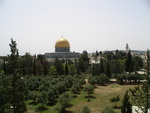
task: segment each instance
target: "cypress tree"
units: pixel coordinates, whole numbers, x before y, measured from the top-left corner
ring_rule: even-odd
[[[127,90],[125,94],[122,102],[123,104],[121,107],[121,113],[132,113],[132,105],[129,101],[129,97],[128,92]]]
[[[6,74],[6,62],[4,57],[4,65],[3,66],[4,74]]]
[[[111,77],[111,73],[110,66],[109,62],[107,62],[106,71],[107,78],[108,76],[110,78]]]
[[[100,69],[101,73],[104,73],[104,69],[103,60],[101,57],[100,62]]]
[[[14,42],[12,38],[11,40],[11,44],[9,44],[11,51],[10,49],[11,53],[10,58],[10,63],[12,67],[12,92],[13,93],[12,96],[12,100],[13,112],[16,113],[24,113],[26,111],[25,98],[25,94],[26,88],[25,90],[25,85],[22,80],[20,75],[17,74],[18,64],[18,59],[19,55],[16,42],[15,40]]]
[[[36,75],[36,59],[34,58],[33,70],[33,74]]]
[[[47,75],[47,62],[45,58],[44,65],[44,75]]]
[[[132,61],[132,57],[130,49],[127,56],[126,65],[125,63],[126,68],[126,72],[132,72],[133,71],[132,66],[133,66]]]
[[[68,61],[66,59],[65,70],[65,75],[68,75]]]

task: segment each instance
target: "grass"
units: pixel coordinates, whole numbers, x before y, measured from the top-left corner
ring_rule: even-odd
[[[84,98],[87,96],[86,92],[81,91],[80,94],[76,95],[78,96],[74,98],[73,96],[74,95],[69,92],[68,92],[69,94],[72,98],[71,102],[72,106],[69,108],[66,109],[72,113],[80,113],[84,106],[88,106],[92,112],[93,113],[101,113],[102,110],[107,106],[115,106],[113,105],[115,104],[110,102],[110,98],[114,97],[115,96],[119,95],[121,100],[122,100],[124,93],[125,95],[126,90],[131,89],[129,88],[133,88],[137,85],[121,85],[115,84],[111,84],[107,86],[96,86],[98,87],[94,90],[94,94],[92,94],[93,97],[89,103],[87,100],[87,98]],[[31,101],[27,101],[27,103],[28,113],[58,113],[55,109],[58,104],[58,102],[56,105],[52,106],[46,106],[46,109],[44,109],[40,108],[40,105],[36,105],[28,104],[32,102]],[[116,105],[121,106],[121,101]],[[117,108],[116,111],[120,112],[119,108],[118,110]]]

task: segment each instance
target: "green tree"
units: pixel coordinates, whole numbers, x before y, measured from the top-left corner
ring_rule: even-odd
[[[35,104],[38,97],[38,95],[36,91],[30,91],[29,96],[28,94],[29,99],[33,100],[33,101]]]
[[[26,53],[23,58],[25,71],[25,74],[32,74],[33,73],[32,64],[32,55],[31,57],[30,53]]]
[[[49,74],[54,76],[57,75],[56,69],[55,66],[51,66],[50,65]]]
[[[72,92],[74,97],[76,96],[74,95],[78,93],[77,87],[75,85],[71,88],[71,92]]]
[[[116,108],[117,106],[117,102],[121,101],[120,100],[119,94],[118,96],[114,97],[113,96],[110,100],[110,102],[115,103]]]
[[[24,113],[27,109],[26,110],[25,100],[25,96],[26,88],[24,83],[22,79],[21,80],[21,76],[17,74],[18,69],[17,65],[18,67],[18,59],[19,55],[17,47],[17,44],[15,40],[14,42],[12,38],[11,40],[11,44],[9,44],[11,53],[10,58],[10,63],[12,67],[13,76],[12,81],[12,98],[13,112],[16,113]]]
[[[78,60],[79,64],[78,62],[78,67],[81,72],[86,72],[89,65],[89,60],[87,51],[83,51],[83,52],[80,56]]]
[[[47,60],[45,58],[44,63],[44,75],[47,75],[48,71],[47,73]]]
[[[63,75],[64,73],[64,67],[62,61],[57,58],[55,60],[55,64],[54,64],[56,69],[57,75]]]
[[[121,113],[132,113],[132,105],[129,100],[129,98],[128,91],[126,91],[125,95],[124,95],[122,103],[124,104],[121,106]]]
[[[55,93],[53,88],[51,87],[48,91],[48,99],[49,103],[52,103],[52,105],[55,101]]]
[[[144,113],[148,113],[148,109],[150,108],[150,95],[149,97],[150,91],[150,59],[149,50],[147,50],[147,71],[146,80],[142,86],[135,87],[135,89],[130,89],[132,96],[132,100],[136,106],[137,105],[143,112]]]
[[[106,75],[107,74],[101,74],[99,78],[100,80],[100,84],[105,85],[108,83],[109,79]]]
[[[98,64],[96,64],[92,66],[92,75],[96,76],[94,75],[100,75],[101,73],[100,65]]]
[[[68,93],[65,93],[61,95],[59,99],[60,106],[57,108],[56,108],[59,112],[60,113],[65,113],[67,106],[68,108],[70,104],[70,100],[71,101],[69,96]]]
[[[68,65],[68,61],[66,59],[65,70],[65,75],[68,75],[68,70],[69,72]]]
[[[89,95],[94,93],[94,87],[91,85],[89,85],[84,88],[85,93],[86,91],[88,95],[88,101],[90,101],[90,97],[92,97]]]
[[[12,98],[11,94],[11,90],[10,89],[12,88],[10,84],[11,83],[10,79],[12,78],[8,75],[2,74],[0,74],[0,113],[8,113],[13,111],[9,111],[10,109],[11,104],[10,99],[11,98]]]
[[[106,74],[109,79],[111,76],[111,74],[110,65],[108,61],[107,60],[106,66],[107,64],[106,69]]]
[[[33,70],[33,74],[36,75],[37,74],[36,69],[36,58],[34,58]]]
[[[48,101],[48,96],[46,91],[41,91],[38,95],[38,100],[37,98],[38,103],[39,103],[42,105],[40,106],[44,108]]]
[[[100,73],[104,73],[104,63],[103,65],[104,61],[101,57],[100,62]]]
[[[104,113],[116,113],[113,108],[114,107],[108,106],[101,112]]]
[[[85,106],[81,112],[82,113],[91,113],[90,109],[86,106]]]
[[[126,65],[125,63],[126,68],[126,72],[132,72],[133,70],[133,66],[132,57],[130,49],[127,56]]]
[[[4,74],[8,74],[6,72],[6,62],[4,57],[4,62],[3,66]]]
[[[75,64],[71,64],[70,66],[70,70],[69,71],[70,75],[75,75],[76,72],[77,74],[77,68],[76,70]]]

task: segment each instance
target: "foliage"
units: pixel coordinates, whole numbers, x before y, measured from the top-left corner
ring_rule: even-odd
[[[110,100],[110,102],[115,103],[116,108],[117,106],[117,102],[121,101],[120,100],[119,94],[118,96],[114,97],[113,96]]]
[[[108,106],[101,112],[104,113],[116,113],[113,108],[114,107]]]
[[[66,59],[65,70],[65,75],[68,75],[69,71],[68,66],[68,61]]]
[[[22,80],[20,75],[18,73],[17,75],[18,63],[18,59],[19,55],[16,42],[11,39],[11,44],[9,44],[11,52],[10,58],[10,62],[9,62],[12,68],[12,75],[13,73],[12,80],[12,96],[11,94],[12,98],[11,103],[13,107],[13,112],[16,113],[24,113],[26,110],[25,99],[26,87],[24,81]]]
[[[60,107],[59,105],[56,109],[60,112],[58,113],[64,113],[66,108],[69,107],[71,99],[70,101],[70,99],[69,95],[66,93],[65,93],[61,95],[59,99]]]
[[[107,76],[105,74],[101,74],[100,77],[101,84],[103,85],[107,84],[109,80]]]
[[[37,102],[41,104],[44,109],[44,105],[46,105],[48,101],[48,97],[46,96],[48,96],[46,91],[43,91],[38,94]]]
[[[88,101],[90,101],[90,94],[93,94],[94,92],[94,87],[91,85],[89,85],[84,88],[85,93],[86,91],[88,95]]]
[[[64,66],[62,62],[62,61],[57,58],[55,60],[55,64],[54,64],[56,69],[57,75],[63,75],[65,70],[64,71]]]
[[[75,75],[77,72],[77,68],[76,70],[75,64],[71,64],[70,66],[70,70],[69,71],[70,75]]]
[[[106,64],[106,74],[109,79],[111,76],[111,74],[110,65],[108,61]]]
[[[11,99],[11,94],[10,96],[11,92],[10,90],[12,87],[10,84],[10,80],[13,79],[9,76],[8,75],[0,74],[0,113],[5,113],[9,112],[9,107],[11,106],[10,102],[11,104],[10,97]]]
[[[86,72],[89,65],[89,61],[88,54],[86,51],[83,51],[83,52],[80,56],[78,60],[79,64],[78,62],[78,67],[81,72]]]
[[[57,75],[56,69],[55,66],[50,66],[49,70],[49,74],[54,76]]]
[[[86,106],[85,106],[81,112],[82,113],[91,113],[90,109]]]
[[[129,100],[129,98],[128,91],[126,91],[125,95],[124,95],[122,103],[124,104],[121,106],[121,113],[132,113],[132,105]]]
[[[127,56],[126,65],[125,63],[126,68],[126,72],[133,72],[133,64],[132,57],[130,49]]]

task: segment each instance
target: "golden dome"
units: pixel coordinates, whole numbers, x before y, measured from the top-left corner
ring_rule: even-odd
[[[67,39],[63,38],[59,38],[61,39],[58,39],[55,45],[55,48],[59,47],[63,47],[70,48],[70,45]]]

